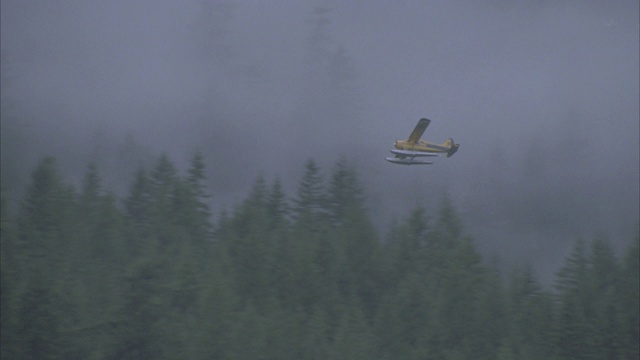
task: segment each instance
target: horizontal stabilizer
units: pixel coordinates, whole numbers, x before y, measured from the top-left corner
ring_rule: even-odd
[[[396,149],[389,150],[393,153],[402,157],[429,157],[438,156],[438,154],[434,153],[425,152],[419,151],[404,150]]]
[[[407,158],[393,157],[388,157],[384,159],[392,163],[406,165],[425,165],[432,164],[432,161],[416,160]]]

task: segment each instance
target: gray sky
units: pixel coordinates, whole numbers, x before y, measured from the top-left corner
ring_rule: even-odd
[[[402,217],[407,207],[437,204],[444,191],[452,198],[482,247],[509,259],[548,259],[555,267],[576,238],[602,232],[625,244],[638,225],[639,111],[639,4],[635,0],[610,2],[554,1],[200,1],[123,0],[105,1],[1,1],[2,101],[2,177],[7,187],[16,190],[43,155],[55,155],[71,182],[80,178],[88,161],[98,161],[111,188],[126,187],[131,171],[118,156],[134,148],[136,163],[166,152],[181,168],[196,148],[202,149],[209,166],[212,192],[218,207],[231,207],[245,195],[258,174],[281,179],[292,194],[307,158],[315,158],[327,172],[341,155],[357,166],[375,219]],[[405,138],[421,116],[433,120],[424,138],[439,142],[451,136],[462,146],[454,158],[439,158],[432,167],[400,167],[383,161],[394,139]],[[527,212],[545,213],[539,209],[550,208],[546,218],[528,219]]]

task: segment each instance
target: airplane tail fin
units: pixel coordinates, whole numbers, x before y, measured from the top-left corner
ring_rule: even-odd
[[[445,141],[445,145],[449,147],[451,147],[450,148],[447,153],[447,157],[451,157],[452,156],[458,151],[459,145],[454,142],[452,138],[450,138]]]

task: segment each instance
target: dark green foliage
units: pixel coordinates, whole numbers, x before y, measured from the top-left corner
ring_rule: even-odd
[[[70,340],[64,338],[61,332],[62,320],[58,304],[60,300],[51,287],[50,279],[42,273],[34,272],[29,278],[25,289],[21,297],[17,310],[17,319],[13,335],[13,347],[11,357],[17,359],[62,359],[66,348],[64,343]]]
[[[20,264],[25,266],[40,265],[42,261],[47,265],[53,265],[54,261],[63,259],[66,254],[63,250],[67,249],[75,239],[78,222],[76,216],[76,195],[73,190],[63,184],[58,174],[54,159],[46,157],[38,166],[32,175],[32,182],[28,188],[26,197],[17,220],[18,228],[18,240],[19,256],[23,258]]]
[[[508,347],[501,349],[506,353],[510,353],[522,359],[535,359],[551,357],[554,343],[554,333],[553,300],[550,294],[544,291],[541,286],[534,278],[532,270],[528,267],[512,271],[509,282],[509,291],[506,297],[509,320],[509,324],[503,344]]]
[[[638,234],[634,241],[625,254],[621,266],[621,275],[619,285],[619,298],[617,302],[619,307],[617,312],[620,326],[620,345],[621,347],[620,356],[625,359],[636,359],[640,357],[640,343],[638,339],[640,335],[640,282],[638,278],[640,273],[640,234]]]
[[[206,247],[205,243],[210,240],[212,233],[212,226],[210,220],[211,213],[207,202],[210,197],[204,185],[206,179],[203,156],[198,151],[192,158],[191,163],[186,180],[178,182],[175,189],[174,209],[176,221],[179,226],[183,227],[188,237],[188,241],[195,243],[199,251],[206,251]]]
[[[17,264],[15,257],[16,249],[16,241],[12,218],[9,212],[4,192],[0,193],[0,291],[0,307],[1,311],[0,324],[0,358],[9,358],[14,346],[12,342],[14,333],[14,328],[15,310],[17,306],[15,299],[19,282],[16,266]]]
[[[164,331],[169,324],[166,311],[169,306],[170,297],[163,284],[164,271],[162,263],[156,259],[141,259],[131,267],[130,273],[123,278],[124,286],[122,304],[114,320],[112,332],[113,341],[112,358],[117,359],[153,359],[162,358],[164,351],[163,347],[169,339],[168,334]]]
[[[326,210],[326,199],[324,191],[323,182],[319,167],[317,165],[314,160],[309,160],[305,165],[305,171],[303,176],[299,183],[294,205],[295,214],[297,218],[311,216],[321,216]]]
[[[327,208],[331,222],[335,225],[343,224],[350,212],[363,210],[363,189],[362,189],[354,169],[350,167],[343,157],[336,164],[333,171],[326,199]]]
[[[184,177],[164,154],[148,172],[140,168],[121,209],[115,196],[104,189],[98,169],[90,164],[79,192],[63,182],[52,158],[44,159],[36,168],[21,208],[11,217],[2,201],[1,243],[2,359],[505,359],[637,359],[639,350],[638,238],[619,260],[603,236],[591,242],[579,241],[557,275],[555,292],[544,289],[529,268],[516,269],[504,281],[496,269],[483,263],[471,237],[465,234],[462,220],[447,197],[433,216],[420,206],[390,228],[386,241],[381,241],[366,211],[366,196],[354,168],[341,158],[334,166],[326,186],[315,162],[308,161],[291,207],[280,182],[257,178],[248,196],[233,212],[220,214],[216,226],[212,225],[203,156],[196,152]]]
[[[271,188],[266,201],[266,211],[269,218],[270,230],[279,229],[283,230],[288,227],[288,223],[287,219],[290,211],[280,180],[276,179]]]

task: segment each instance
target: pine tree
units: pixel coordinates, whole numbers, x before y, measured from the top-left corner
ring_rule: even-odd
[[[150,181],[151,181],[152,207],[152,223],[154,231],[154,235],[159,241],[161,248],[172,251],[176,245],[184,229],[180,229],[177,225],[178,219],[175,209],[180,184],[180,180],[175,167],[166,154],[162,154],[158,160],[151,174]]]
[[[158,159],[149,176],[142,167],[137,171],[135,179],[129,195],[125,202],[127,217],[132,227],[129,241],[133,252],[136,256],[151,252],[160,251],[164,253],[169,253],[176,250],[179,242],[186,237],[188,232],[185,226],[181,226],[180,222],[183,217],[181,206],[181,202],[188,202],[189,197],[182,193],[183,184],[177,173],[175,167],[166,154],[162,154]]]
[[[78,219],[81,219],[84,240],[81,246],[83,250],[83,256],[90,264],[95,261],[102,263],[116,262],[122,259],[125,254],[124,244],[122,240],[123,236],[122,217],[115,204],[115,198],[113,194],[104,194],[99,173],[95,165],[90,164],[84,178],[82,191],[80,195]]]
[[[20,304],[17,310],[17,321],[14,334],[15,340],[12,358],[17,359],[62,359],[66,348],[62,331],[62,322],[59,304],[60,299],[51,286],[51,277],[35,270],[29,274],[26,288],[20,299]]]
[[[230,275],[231,271],[229,261],[225,252],[218,245],[216,251],[212,253],[209,266],[202,278],[202,289],[199,294],[198,305],[198,313],[200,317],[197,330],[194,335],[197,358],[202,359],[225,359],[234,357],[234,339],[233,328],[240,310],[240,300],[235,291],[233,284],[234,278]]]
[[[147,173],[144,168],[140,167],[136,172],[134,180],[129,194],[125,201],[126,219],[129,225],[128,240],[129,253],[135,256],[140,256],[149,251],[154,251],[157,246],[157,241],[154,236],[152,203],[152,190],[151,181]]]
[[[163,271],[162,280],[163,290],[166,291],[166,307],[163,311],[163,324],[164,330],[168,335],[163,346],[166,358],[194,358],[198,351],[198,341],[195,335],[201,328],[199,324],[201,320],[198,306],[203,286],[201,275],[203,268],[198,262],[198,250],[194,244],[184,240],[177,250],[179,252],[165,258],[163,265],[167,268]]]
[[[205,166],[202,154],[198,150],[192,158],[186,181],[187,192],[181,199],[182,205],[179,210],[183,216],[182,224],[188,229],[192,239],[197,243],[201,244],[209,240],[212,233],[212,226],[210,220],[211,212],[208,203],[210,196],[206,189],[205,183],[206,179],[205,170]]]
[[[206,179],[204,158],[201,152],[197,151],[193,156],[190,163],[190,167],[188,173],[187,181],[192,191],[199,203],[198,204],[199,209],[204,213],[208,214],[208,205],[204,201],[210,197],[207,191],[204,183]]]
[[[506,300],[502,282],[496,269],[488,269],[481,273],[480,281],[477,287],[477,294],[473,301],[473,306],[474,312],[469,324],[470,330],[470,335],[466,342],[466,352],[477,359],[496,359],[502,341],[506,333]]]
[[[437,349],[432,347],[432,337],[430,331],[432,330],[433,298],[429,293],[428,285],[419,274],[412,272],[407,274],[394,291],[387,292],[379,308],[375,321],[375,334],[378,344],[381,358],[385,359],[408,358],[419,349],[427,348],[434,356],[438,356]]]
[[[7,359],[12,357],[14,347],[15,335],[15,310],[18,305],[17,297],[19,281],[17,270],[15,232],[13,224],[13,219],[10,214],[8,207],[8,203],[3,188],[0,193],[0,291],[0,358]]]
[[[592,243],[587,277],[588,281],[588,297],[584,300],[587,304],[589,324],[595,353],[592,358],[604,358],[608,359],[617,358],[620,346],[619,341],[622,336],[617,316],[617,309],[619,294],[617,293],[619,276],[618,264],[609,242],[599,236]]]
[[[319,168],[315,162],[311,159],[306,162],[304,174],[298,185],[297,194],[294,200],[294,209],[296,218],[299,218],[307,216],[323,216],[326,208],[323,181]]]
[[[619,304],[618,315],[621,333],[620,344],[621,348],[620,355],[622,359],[638,359],[640,356],[640,343],[638,340],[640,336],[640,284],[638,280],[638,275],[640,271],[640,234],[637,234],[635,239],[626,251],[622,260],[621,268],[620,289],[618,293],[619,298],[617,303]]]
[[[330,353],[331,353],[330,359],[341,360],[339,359],[350,360],[355,360],[360,359],[364,360],[373,359],[377,357],[373,335],[369,326],[364,316],[361,312],[359,304],[352,304],[351,311],[345,312],[341,319],[333,337]]]
[[[535,280],[531,267],[513,270],[508,286],[508,331],[505,344],[511,352],[523,359],[529,359],[550,358],[554,352],[554,306],[551,294],[543,290],[542,286]]]
[[[423,272],[427,278],[433,303],[433,311],[432,328],[438,331],[433,331],[430,340],[434,351],[446,356],[473,356],[474,352],[478,351],[478,345],[474,343],[474,317],[479,316],[485,316],[477,312],[482,292],[492,290],[485,288],[488,275],[487,269],[481,264],[481,259],[470,238],[462,235],[463,231],[460,221],[450,201],[446,198],[439,211],[437,220],[428,235],[424,255],[426,268]],[[478,355],[486,357],[487,353]]]
[[[267,337],[267,324],[264,316],[250,303],[249,303],[238,316],[237,320],[234,324],[233,330],[233,342],[231,347],[232,351],[231,357],[235,359],[244,360],[256,360],[267,359],[268,350]]]
[[[168,341],[165,331],[167,324],[165,314],[167,307],[168,296],[162,283],[164,273],[160,259],[148,254],[144,258],[132,264],[124,280],[123,296],[122,303],[114,323],[111,335],[114,343],[110,357],[114,359],[155,359],[162,358],[165,353],[164,344]]]
[[[363,198],[363,191],[354,169],[350,167],[345,158],[342,158],[335,164],[328,190],[327,202],[327,206],[329,213],[329,217],[334,225],[338,225],[343,224],[346,219],[347,215],[350,211],[364,211]]]
[[[299,345],[299,355],[294,358],[298,359],[319,360],[329,358],[331,329],[327,319],[328,315],[323,307],[318,307],[312,312],[310,317],[304,320],[301,329],[304,331],[302,339]]]
[[[84,212],[91,211],[96,211],[94,207],[98,202],[98,200],[101,194],[102,188],[100,176],[97,168],[95,164],[90,163],[87,168],[83,181],[83,185],[80,199],[82,208]]]
[[[423,273],[428,267],[425,263],[426,259],[424,249],[426,245],[427,237],[428,223],[424,207],[419,206],[412,210],[406,223],[398,226],[392,227],[390,233],[390,238],[387,245],[389,253],[390,263],[391,268],[387,270],[390,274],[391,280],[391,285],[395,284],[408,273],[413,272]]]
[[[235,212],[230,220],[230,233],[223,240],[223,244],[228,252],[232,263],[238,293],[244,301],[249,301],[260,310],[267,299],[267,295],[270,291],[268,287],[271,281],[269,277],[274,255],[277,249],[269,230],[269,216],[266,210],[267,187],[265,179],[260,176],[256,180],[248,197]]]
[[[344,297],[353,292],[365,306],[363,313],[367,319],[372,317],[378,302],[378,294],[381,283],[379,279],[381,270],[380,263],[379,243],[376,232],[371,223],[364,207],[364,192],[354,169],[347,164],[346,160],[342,158],[336,163],[332,176],[327,198],[327,205],[329,213],[329,217],[334,229],[329,233],[331,240],[323,245],[336,249],[345,256],[336,256],[339,261],[335,263],[337,271],[333,274],[340,285],[339,290]]]
[[[123,215],[116,206],[114,194],[104,194],[99,173],[95,165],[90,164],[85,175],[76,216],[81,224],[79,242],[68,251],[74,258],[71,272],[73,279],[72,290],[77,317],[73,324],[73,338],[77,340],[82,348],[98,357],[108,352],[109,336],[103,331],[110,325],[110,320],[117,308],[117,301],[120,294],[119,281],[121,270],[129,261],[126,247]]]
[[[42,265],[52,262],[59,261],[66,255],[64,250],[69,249],[68,244],[74,237],[72,233],[75,229],[75,194],[73,190],[63,184],[53,158],[45,158],[38,165],[32,175],[32,179],[20,211],[18,221],[20,253],[31,260],[21,259],[25,264]]]
[[[589,294],[587,286],[587,273],[588,267],[584,241],[579,240],[557,275],[558,280],[556,285],[560,302],[559,307],[557,331],[557,342],[558,352],[561,357],[568,359],[591,359],[594,353],[591,330],[588,317],[589,311],[587,304]]]
[[[270,218],[270,229],[273,230],[278,229],[283,230],[288,227],[288,222],[287,218],[289,214],[289,208],[284,191],[283,192],[282,184],[279,179],[276,179],[273,184],[269,193],[267,196],[266,205],[266,211]]]

